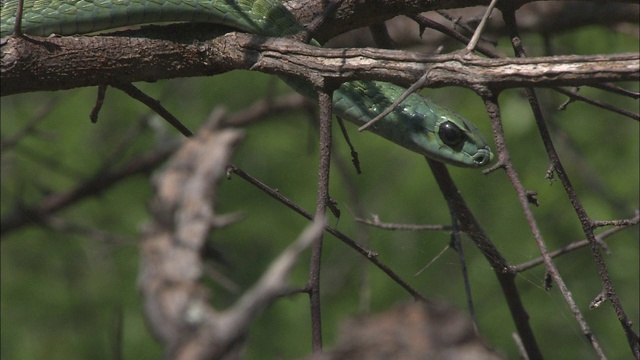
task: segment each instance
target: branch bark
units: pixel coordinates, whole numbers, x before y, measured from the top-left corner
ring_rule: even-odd
[[[47,38],[9,38],[1,50],[2,96],[35,91],[50,91],[97,85],[127,83],[185,77],[214,75],[236,69],[256,70],[272,74],[285,74],[303,78],[314,83],[320,78],[337,83],[358,79],[387,81],[409,86],[427,72],[429,87],[462,86],[474,89],[480,86],[498,89],[525,87],[578,86],[608,82],[640,80],[640,53],[627,53],[611,55],[561,56],[520,59],[489,59],[460,54],[432,55],[403,51],[366,48],[362,49],[325,49],[307,45],[291,39],[267,38],[234,32],[220,36],[220,29],[205,31],[194,25],[176,25],[164,27],[148,27],[144,30],[123,32],[110,36]],[[185,26],[195,30],[184,31]]]
[[[164,345],[166,358],[186,360],[236,358],[244,337],[256,315],[288,290],[287,276],[305,249],[322,234],[325,224],[325,217],[321,213],[309,227],[271,263],[258,282],[230,307],[224,310],[214,309],[209,302],[210,294],[202,282],[203,267],[202,250],[212,232],[222,223],[222,216],[215,213],[215,200],[219,190],[218,183],[227,173],[227,163],[242,135],[241,131],[233,129],[219,129],[212,126],[221,122],[226,113],[218,112],[212,116],[212,120],[194,137],[188,140],[170,160],[166,168],[155,177],[156,195],[151,205],[153,221],[144,228],[141,244],[141,262],[139,284],[144,301],[144,310],[147,323],[154,336]]]

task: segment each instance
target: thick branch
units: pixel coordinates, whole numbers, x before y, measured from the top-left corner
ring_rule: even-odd
[[[497,89],[524,87],[576,86],[607,82],[640,80],[640,53],[605,55],[544,57],[521,59],[490,59],[452,54],[431,56],[413,52],[377,49],[324,49],[303,44],[294,40],[265,38],[239,33],[231,33],[219,37],[220,31],[206,26],[176,25],[165,27],[150,27],[142,31],[124,32],[117,36],[46,38],[10,38],[2,48],[2,77],[1,96],[34,91],[69,89],[79,87],[217,74],[235,69],[251,69],[273,74],[288,74],[316,82],[320,77],[337,82],[359,79],[388,81],[404,85],[410,85],[427,72],[430,87],[437,87],[454,85],[472,88],[487,86]]]

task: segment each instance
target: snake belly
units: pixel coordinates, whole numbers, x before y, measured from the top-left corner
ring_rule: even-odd
[[[68,0],[24,0],[22,23],[22,33],[37,36],[84,34],[127,26],[164,22],[202,22],[226,25],[247,32],[270,37],[284,37],[299,33],[304,30],[293,15],[277,0],[82,0],[78,1]],[[493,155],[485,139],[473,122],[465,117],[437,104],[426,97],[413,93],[385,117],[370,127],[371,131],[405,148],[435,160],[462,167],[482,167],[490,162]],[[360,126],[367,123],[388,107],[406,90],[391,83],[372,81],[350,81],[342,84],[333,94],[333,111],[337,115]],[[18,0],[0,1],[0,36],[5,37],[13,34]],[[317,96],[313,87],[302,80],[284,77],[285,81],[299,92],[315,100]]]

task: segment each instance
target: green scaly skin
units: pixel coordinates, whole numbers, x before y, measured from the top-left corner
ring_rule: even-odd
[[[227,25],[248,32],[270,37],[283,37],[299,33],[304,29],[290,12],[276,0],[103,0],[83,1],[61,0],[46,1],[38,0],[24,0],[22,27],[23,33],[36,36],[84,34],[127,26],[161,22],[203,22]],[[399,145],[430,158],[457,166],[470,167],[483,167],[491,161],[492,153],[481,133],[470,120],[418,94],[412,94],[389,114],[370,128],[375,133]],[[368,122],[392,104],[406,90],[393,84],[374,81],[354,81],[343,84],[333,95],[333,108],[335,114],[360,126]],[[14,29],[17,0],[0,1],[1,14],[0,35],[4,37],[11,35]],[[312,98],[317,98],[311,86],[298,80],[287,78],[283,79],[298,91]]]

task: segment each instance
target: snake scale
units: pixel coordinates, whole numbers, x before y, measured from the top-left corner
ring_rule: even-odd
[[[47,36],[54,34],[64,36],[84,34],[127,26],[163,22],[203,22],[227,25],[239,30],[270,37],[283,37],[298,33],[304,29],[292,14],[277,0],[82,0],[78,1],[66,0],[24,0],[24,10],[22,18],[22,33],[37,36]],[[414,92],[390,113],[369,128],[375,133],[399,145],[435,160],[462,167],[482,167],[490,162],[492,153],[481,133],[470,120]],[[333,94],[333,108],[335,114],[360,126],[366,123],[383,111],[405,92],[404,88],[388,83],[373,81],[352,81],[342,84]],[[18,0],[0,1],[1,15],[0,36],[5,37],[13,34]],[[283,79],[304,95],[314,98],[314,89],[309,85],[287,78]]]

